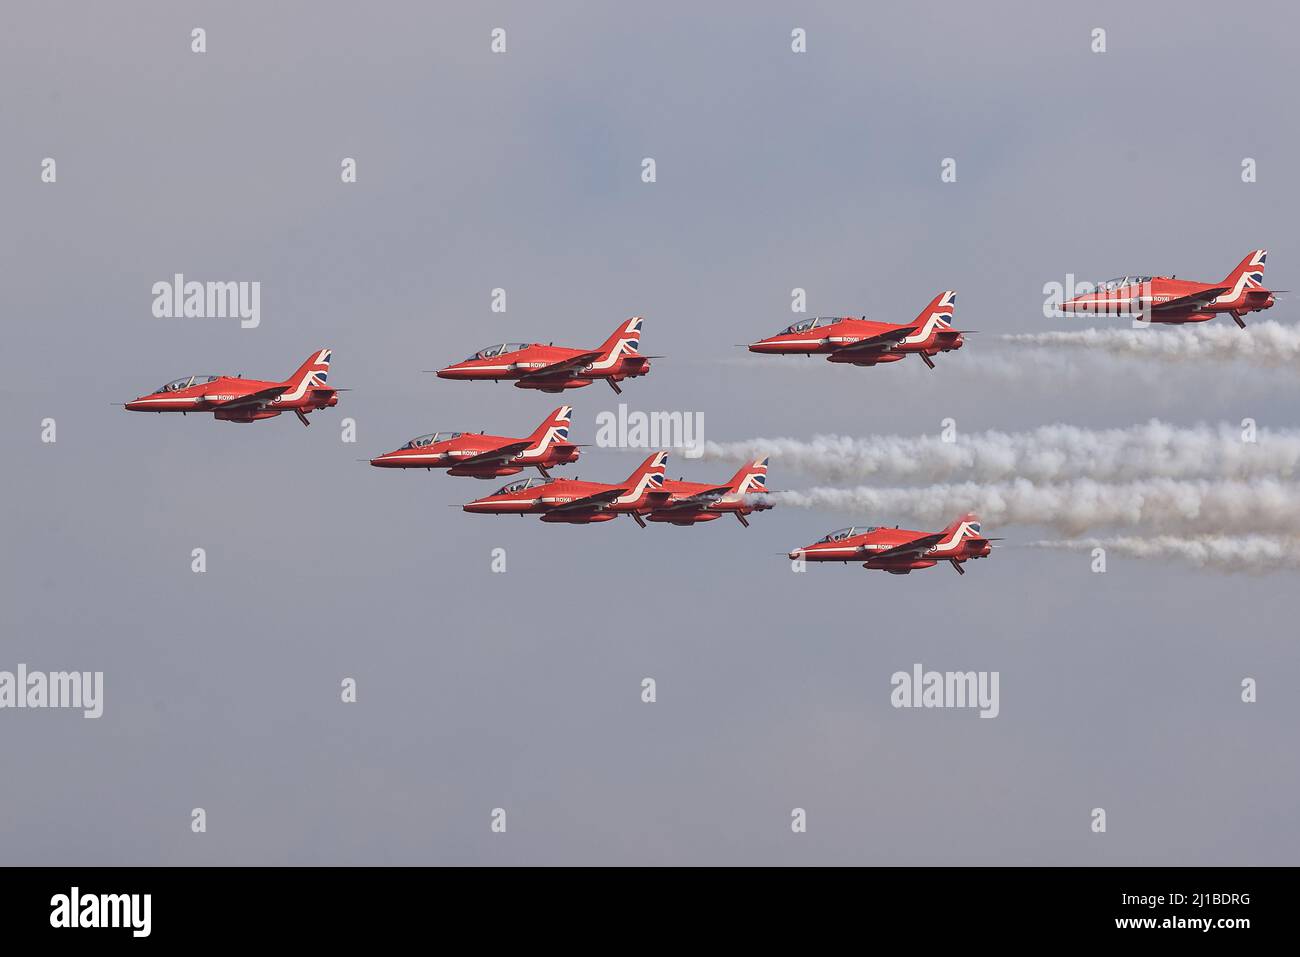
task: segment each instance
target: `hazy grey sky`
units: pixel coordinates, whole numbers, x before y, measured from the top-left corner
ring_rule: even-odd
[[[0,576],[0,669],[103,670],[105,715],[0,710],[0,860],[7,863],[1294,864],[1298,855],[1295,573],[1237,576],[1113,557],[1106,575],[1091,574],[1087,555],[1003,548],[959,578],[946,566],[900,578],[837,565],[796,575],[779,555],[838,526],[905,518],[789,509],[696,527],[558,527],[449,509],[496,486],[434,473],[394,474],[356,462],[437,428],[516,434],[572,400],[576,441],[593,442],[595,414],[618,403],[602,384],[557,399],[496,384],[443,382],[423,373],[499,340],[596,345],[627,315],[645,315],[644,351],[669,356],[624,391],[631,408],[702,412],[707,438],[935,433],[947,416],[963,431],[1164,421],[1294,426],[1300,413],[1296,373],[1231,365],[1147,366],[1113,357],[1005,352],[996,335],[1080,325],[1041,316],[1044,282],[1142,272],[1218,280],[1252,248],[1269,247],[1268,285],[1298,289],[1294,4],[1006,4],[172,3],[7,3],[0,13],[0,203],[5,327],[0,413],[7,440]],[[981,334],[932,373],[913,360],[869,370],[746,355],[735,347],[789,324],[792,287],[807,288],[810,310],[909,321],[939,289],[958,290],[957,324]],[[355,389],[305,429],[289,416],[249,425],[126,413],[116,404],[191,371],[284,377],[320,346],[334,349],[331,383]],[[1000,671],[1001,715],[892,709],[889,676],[913,666]],[[153,318],[151,285],[179,271],[191,279],[261,281],[262,324]],[[566,474],[615,481],[633,469],[638,454],[593,448]],[[717,482],[736,466],[675,460],[669,474]],[[1259,703],[1239,702],[1244,676],[1259,679]],[[508,313],[489,312],[491,288],[507,288]],[[491,28],[507,29],[508,53],[489,52]],[[338,700],[345,675],[359,682],[355,706]],[[791,834],[791,808],[807,809],[808,833]],[[507,834],[489,832],[492,808],[508,810]],[[1107,809],[1107,834],[1089,831],[1091,808]],[[345,156],[358,159],[359,182],[339,182]],[[773,488],[810,484],[774,466]],[[1258,183],[1241,183],[1241,158],[1257,159]],[[958,182],[940,183],[942,158],[958,160]],[[207,29],[207,53],[190,52],[191,28]],[[792,28],[807,30],[808,53],[790,53]],[[57,159],[57,184],[40,182],[42,158]],[[356,418],[358,443],[339,441],[343,417]],[[193,807],[207,810],[208,833],[190,833]],[[640,702],[644,676],[657,679],[658,703]],[[207,549],[208,572],[190,572],[192,548]],[[1107,53],[1090,52],[1092,28],[1107,29]],[[490,572],[494,547],[507,549],[508,572]],[[986,529],[1025,542],[1040,528]],[[640,182],[645,156],[656,158],[658,182]],[[57,420],[57,443],[39,441],[45,417]],[[1269,317],[1294,322],[1294,296]]]

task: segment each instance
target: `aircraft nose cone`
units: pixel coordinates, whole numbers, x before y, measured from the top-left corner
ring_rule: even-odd
[[[796,549],[789,552],[787,556],[790,560],[797,560],[800,554],[800,550]]]

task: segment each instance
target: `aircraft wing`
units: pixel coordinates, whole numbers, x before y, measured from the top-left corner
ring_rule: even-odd
[[[575,372],[599,358],[604,354],[600,351],[594,351],[580,354],[540,368],[534,368],[524,375],[524,379],[539,377],[548,377]]]
[[[1151,306],[1151,312],[1159,312],[1172,309],[1179,309],[1191,306],[1205,305],[1211,300],[1225,292],[1230,291],[1230,286],[1212,288],[1157,304]]]
[[[584,510],[608,503],[630,491],[624,488],[614,488],[598,492],[554,507],[551,511]]]
[[[215,404],[215,408],[226,409],[240,408],[249,405],[262,405],[281,395],[289,389],[289,385],[280,385],[248,394],[225,402]]]
[[[917,327],[910,326],[889,330],[877,335],[859,340],[854,343],[836,348],[836,352],[874,351],[887,348],[896,342],[915,332]]]
[[[694,509],[706,506],[713,503],[726,494],[732,491],[732,487],[728,485],[707,489],[686,497],[675,500],[663,506],[657,510],[667,511],[679,509]]]
[[[506,443],[491,450],[485,451],[469,457],[455,460],[456,466],[485,464],[510,457],[527,448],[531,444],[530,440]]]
[[[942,540],[944,536],[942,532],[921,537],[886,550],[863,555],[870,561],[875,561],[883,558],[894,559],[918,556],[925,551]]]

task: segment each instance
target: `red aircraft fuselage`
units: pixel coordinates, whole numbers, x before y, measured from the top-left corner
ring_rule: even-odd
[[[464,361],[447,366],[436,373],[442,379],[514,381],[516,387],[554,393],[589,385],[594,381],[605,380],[617,394],[622,391],[617,384],[625,379],[646,375],[650,368],[650,357],[640,355],[638,351],[643,319],[636,316],[623,324],[596,350],[584,350],[537,343],[503,343],[483,349]]]
[[[1223,313],[1228,313],[1242,329],[1245,315],[1272,307],[1276,301],[1273,293],[1262,285],[1267,250],[1253,250],[1221,283],[1206,283],[1161,276],[1125,276],[1102,283],[1095,292],[1080,295],[1062,303],[1061,310],[1066,316],[1134,316],[1151,322],[1177,324],[1208,321]]]
[[[946,291],[936,296],[911,324],[892,324],[851,317],[819,317],[800,320],[778,334],[748,345],[749,351],[766,354],[825,354],[829,362],[868,366],[899,361],[908,355],[917,354],[929,367],[934,368],[932,358],[939,353],[960,349],[964,343],[963,332],[951,327],[955,304],[955,291]]]
[[[763,458],[741,468],[727,483],[715,486],[702,483],[666,480],[662,484],[662,489],[668,493],[668,498],[655,506],[644,509],[637,518],[644,517],[645,521],[686,526],[714,520],[728,514],[734,515],[742,525],[748,526],[747,516],[756,511],[771,509],[771,502],[765,501],[768,458]]]
[[[609,521],[621,514],[634,514],[668,497],[662,488],[667,452],[655,452],[625,482],[616,485],[561,478],[530,478],[508,484],[490,495],[465,504],[462,509],[471,513],[540,515],[542,521],[552,523],[586,524]]]
[[[383,468],[403,468],[446,469],[452,476],[469,476],[485,479],[515,474],[527,467],[536,467],[544,477],[550,467],[576,462],[580,456],[580,448],[568,441],[572,407],[564,405],[554,411],[527,439],[488,435],[481,433],[439,432],[417,437],[398,449],[370,460],[371,465]]]
[[[326,386],[331,355],[330,349],[321,349],[314,354],[285,382],[266,381],[227,376],[191,375],[173,381],[148,394],[124,404],[126,410],[152,412],[211,413],[216,419],[235,422],[250,422],[277,416],[284,412],[293,412],[307,426],[307,413],[337,405],[337,390]]]
[[[894,574],[908,574],[912,570],[931,567],[941,561],[949,561],[958,572],[964,574],[961,564],[966,561],[987,557],[991,552],[992,540],[982,535],[979,518],[967,513],[941,532],[931,533],[896,528],[855,526],[833,531],[816,542],[790,552],[788,558],[813,562],[837,562],[861,561],[864,568],[887,571]]]

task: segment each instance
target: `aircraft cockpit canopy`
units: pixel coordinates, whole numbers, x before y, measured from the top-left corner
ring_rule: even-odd
[[[155,394],[182,390],[193,385],[200,385],[215,381],[219,378],[218,376],[206,375],[191,375],[174,380],[158,388],[155,392]]]
[[[1126,276],[1108,280],[1098,285],[1098,291],[1111,291],[1119,289],[1129,285],[1142,284],[1148,283],[1154,278],[1151,276]]]
[[[519,351],[527,347],[527,343],[503,343],[484,348],[470,357],[465,361],[470,361],[493,358],[502,355]]]
[[[819,543],[829,543],[841,541],[855,536],[869,533],[877,530],[878,526],[853,526],[836,530],[826,535]]]
[[[554,479],[549,479],[533,477],[508,484],[498,490],[494,495],[502,495],[509,494],[549,484]]]
[[[413,438],[402,448],[411,449],[423,448],[434,444],[451,440],[459,437],[464,433],[458,432],[436,432]]]
[[[782,334],[796,334],[831,325],[841,321],[839,317],[814,317],[801,320],[791,325],[784,330]]]

